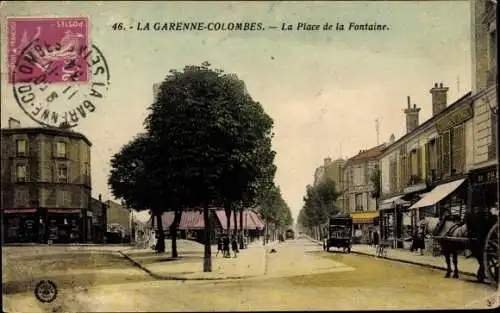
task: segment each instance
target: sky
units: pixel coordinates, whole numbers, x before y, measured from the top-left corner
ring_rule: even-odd
[[[255,101],[259,101],[274,121],[273,149],[277,152],[276,163],[278,168],[275,181],[296,218],[303,204],[302,200],[307,184],[312,184],[315,169],[322,164],[324,158],[352,157],[360,151],[377,145],[375,118],[380,120],[379,143],[387,142],[392,133],[398,138],[405,134],[405,117],[403,111],[407,104],[407,96],[420,108],[420,122],[427,120],[432,111],[430,89],[437,82],[449,87],[448,104],[470,91],[471,82],[470,10],[468,1],[287,2],[121,2],[4,2],[2,6],[2,36],[6,36],[6,17],[88,17],[91,25],[91,42],[98,46],[108,65],[110,78],[109,89],[96,105],[96,110],[73,129],[85,135],[92,143],[91,158],[92,196],[102,195],[104,200],[115,199],[106,183],[110,168],[109,160],[124,145],[144,130],[143,122],[153,98],[153,84],[162,81],[170,69],[182,69],[185,65],[198,64],[207,61],[226,72],[235,73],[245,82],[248,91]],[[262,31],[135,31],[136,23],[173,22],[233,22],[248,21],[261,22],[266,29]],[[1,124],[5,128],[9,117],[20,119],[22,126],[37,126],[21,109],[14,98],[12,87],[7,80],[7,46],[3,43],[1,54],[2,63]],[[388,31],[281,31],[282,23],[290,24],[307,23],[320,25],[342,23],[348,25],[352,22],[360,24],[375,23],[388,25]],[[135,29],[113,30],[113,23],[122,23]]]

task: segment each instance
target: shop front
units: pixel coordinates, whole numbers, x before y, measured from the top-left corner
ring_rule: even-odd
[[[402,238],[406,237],[406,233],[408,230],[406,224],[411,223],[411,218],[408,219],[409,208],[411,202],[404,199],[405,195],[400,195],[385,200],[379,205],[380,225],[380,238],[385,241],[392,243],[393,247],[398,247],[402,248],[403,246]]]
[[[372,240],[372,234],[378,227],[378,221],[379,211],[369,211],[367,212],[354,212],[350,213],[353,220],[353,229],[355,238],[354,239],[355,243],[370,244]]]
[[[35,243],[41,241],[40,230],[41,230],[40,217],[36,208],[17,208],[15,209],[6,209],[3,213],[3,234],[5,243]]]
[[[479,204],[489,208],[498,208],[498,195],[497,186],[498,182],[497,173],[497,166],[495,165],[490,166],[478,169],[472,170],[469,173],[470,188],[469,189],[469,198],[471,201],[470,206]]]
[[[49,208],[46,210],[45,223],[44,222],[45,229],[45,242],[50,244],[55,243],[77,243],[82,241],[84,235],[82,233],[85,226],[84,219],[82,218],[80,209],[69,209]]]

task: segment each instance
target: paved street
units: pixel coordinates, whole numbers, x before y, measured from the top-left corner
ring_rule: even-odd
[[[309,309],[346,310],[365,309],[486,308],[489,298],[491,303],[495,290],[489,285],[475,283],[472,277],[463,276],[459,279],[443,279],[443,271],[361,255],[323,252],[320,246],[304,239],[300,239],[282,244],[272,244],[277,253],[269,253],[271,247],[264,248],[261,243],[257,243],[242,251],[238,258],[224,259],[220,257],[213,257],[214,271],[219,275],[212,275],[212,280],[194,280],[203,277],[201,258],[202,245],[181,240],[179,247],[181,259],[168,261],[168,254],[161,256],[143,255],[147,251],[136,252],[135,259],[145,265],[156,264],[150,270],[188,275],[182,281],[157,279],[141,270],[121,255],[108,249],[99,251],[88,248],[78,250],[60,247],[45,247],[30,257],[29,247],[3,247],[3,265],[4,311],[13,312],[133,311],[210,311],[233,310],[304,310]],[[53,279],[59,286],[59,297],[51,304],[41,304],[34,296],[29,281],[35,281],[42,276]],[[221,279],[224,273],[230,277],[238,271],[245,279]]]

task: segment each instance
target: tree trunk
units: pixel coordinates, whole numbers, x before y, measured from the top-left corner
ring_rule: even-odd
[[[204,204],[203,211],[203,215],[205,226],[205,240],[204,253],[203,272],[211,272],[212,270],[211,253],[211,230],[209,218],[209,213],[208,202]]]
[[[244,209],[242,209],[240,213],[240,237],[239,235],[240,241],[240,249],[244,249],[243,234],[243,217]]]
[[[227,235],[229,235],[230,229],[231,219],[230,221],[231,217],[231,208],[230,210],[229,206],[226,206],[225,210],[226,218],[226,222],[227,226],[226,231],[227,231]]]
[[[235,210],[234,213],[233,217],[234,225],[234,236],[236,236],[238,230],[237,219],[237,210]]]
[[[182,216],[182,209],[176,209],[174,214],[174,219],[171,226],[170,227],[170,231],[172,235],[172,243],[171,252],[172,258],[176,258],[178,257],[177,244],[177,235],[178,227],[180,223]]]
[[[162,223],[162,213],[157,213],[156,218],[157,216],[157,224],[158,238],[155,249],[157,253],[164,253],[165,251],[165,236]]]

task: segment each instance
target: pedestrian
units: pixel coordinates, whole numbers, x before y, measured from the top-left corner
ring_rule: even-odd
[[[217,257],[220,251],[223,256],[224,254],[223,247],[223,243],[222,236],[220,236],[218,237],[217,246],[217,251],[216,255]]]
[[[377,231],[375,231],[372,233],[373,239],[373,244],[376,249],[379,244],[379,235]]]
[[[229,238],[226,234],[223,239],[223,256],[226,258],[230,257],[230,243]]]
[[[235,236],[233,236],[231,243],[231,247],[233,251],[235,259],[237,257],[238,249],[238,244]]]
[[[419,230],[417,237],[417,243],[416,250],[420,249],[420,254],[422,255],[424,254],[425,246],[425,227],[424,225],[420,225]]]

